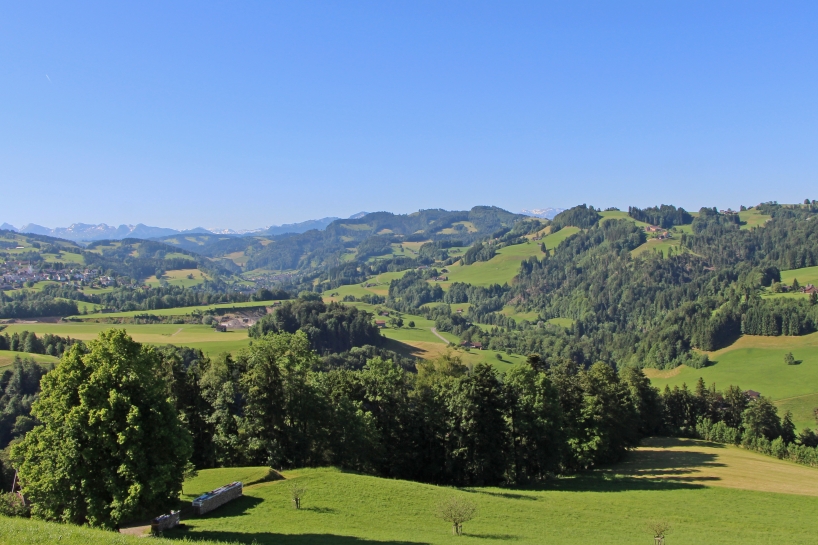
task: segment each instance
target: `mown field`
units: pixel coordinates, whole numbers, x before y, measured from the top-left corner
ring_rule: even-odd
[[[277,301],[252,301],[248,302],[230,303],[172,308],[167,309],[145,310],[105,313],[94,313],[69,317],[70,319],[83,320],[91,320],[105,318],[125,318],[148,314],[156,316],[183,316],[221,309],[223,310],[257,308],[264,307],[273,305]]]
[[[781,271],[781,279],[784,284],[788,285],[792,285],[793,280],[797,279],[801,286],[805,286],[808,284],[818,285],[818,266],[810,267],[805,268]]]
[[[16,356],[22,359],[32,359],[40,363],[51,363],[56,364],[59,360],[59,358],[41,354],[37,354],[4,350],[0,350],[0,368],[11,366]]]
[[[95,339],[100,332],[114,327],[123,328],[138,342],[156,345],[166,345],[189,346],[200,349],[207,354],[214,355],[223,352],[234,352],[249,345],[250,339],[245,330],[237,331],[218,332],[209,326],[193,324],[134,324],[118,325],[94,323],[61,323],[55,324],[37,323],[35,324],[13,324],[6,327],[4,333],[12,334],[16,332],[32,331],[39,336],[47,333],[86,341]]]
[[[197,495],[234,480],[246,482],[244,497],[202,517],[193,517],[187,507],[183,511],[184,527],[167,533],[155,542],[164,545],[187,538],[203,544],[219,542],[289,545],[333,545],[430,544],[511,542],[525,544],[610,545],[653,544],[645,525],[656,520],[668,521],[673,529],[665,542],[669,545],[716,543],[723,545],[813,544],[818,533],[818,471],[733,447],[691,440],[651,438],[622,464],[580,476],[555,479],[542,486],[524,487],[451,488],[354,474],[330,468],[283,471],[283,481],[265,467],[206,470],[184,484],[182,499],[186,504]],[[70,526],[19,519],[0,519],[0,538],[3,542],[35,545],[56,543],[77,544],[136,543],[138,538]],[[465,524],[463,537],[452,537],[449,525],[433,516],[436,504],[453,496],[465,498],[477,504],[476,518]],[[293,481],[306,487],[301,511],[293,509],[288,489]]]
[[[699,370],[684,366],[668,371],[646,370],[654,385],[663,389],[667,384],[672,387],[686,384],[692,389],[699,377],[703,377],[707,385],[716,384],[717,389],[725,389],[731,385],[737,385],[746,390],[753,389],[774,400],[781,414],[786,410],[792,410],[797,428],[816,427],[813,410],[818,407],[818,332],[800,337],[776,337],[744,336],[731,346],[709,354],[714,365]],[[792,352],[798,365],[785,365],[784,354]]]
[[[177,270],[166,271],[159,280],[154,276],[147,279],[144,283],[151,286],[159,286],[163,282],[173,286],[179,286],[189,288],[204,283],[209,277],[198,269],[183,269]],[[190,275],[194,278],[189,278]]]

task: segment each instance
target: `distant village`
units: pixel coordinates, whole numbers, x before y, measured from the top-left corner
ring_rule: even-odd
[[[78,268],[70,269],[36,268],[28,261],[18,261],[10,260],[0,264],[0,289],[8,290],[30,286],[37,282],[46,281],[60,282],[78,288],[83,286],[100,287],[106,287],[115,283],[114,278],[102,275],[98,269]]]

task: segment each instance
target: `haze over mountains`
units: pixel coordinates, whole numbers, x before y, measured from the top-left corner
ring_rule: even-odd
[[[79,242],[89,242],[101,240],[119,240],[127,238],[152,239],[181,234],[213,234],[243,236],[248,235],[278,235],[288,233],[302,233],[312,229],[323,229],[333,221],[341,218],[333,217],[326,217],[321,219],[309,220],[302,222],[249,230],[239,230],[215,228],[208,229],[201,227],[186,230],[149,226],[143,224],[111,226],[104,223],[98,224],[75,223],[67,227],[50,228],[35,224],[27,224],[18,229],[14,226],[7,223],[0,224],[0,230],[9,230],[22,233],[28,233],[49,236]],[[360,215],[356,214],[353,218]]]
[[[144,225],[146,224],[110,226],[104,223],[96,224],[75,223],[67,227],[48,228],[37,224],[30,223],[18,228],[8,223],[1,223],[0,229],[48,236],[79,242],[90,242],[102,240],[121,240],[127,238],[152,239],[181,234],[211,234],[241,236],[256,235],[276,236],[291,233],[299,234],[313,229],[322,230],[340,217],[325,217],[295,223],[276,225],[264,228],[239,230],[227,228],[206,228],[200,227],[184,230]],[[551,219],[564,209],[551,207],[539,209],[523,209],[522,214],[534,217]],[[360,219],[368,213],[363,211],[351,216],[347,219]]]

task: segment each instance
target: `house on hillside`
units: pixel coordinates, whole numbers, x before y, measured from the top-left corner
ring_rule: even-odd
[[[650,233],[658,232],[662,229],[660,227],[652,225],[649,225],[645,227],[645,230]]]
[[[375,323],[376,327],[382,329],[386,327],[386,322],[382,320],[377,320]]]
[[[758,400],[761,396],[762,395],[758,392],[753,390],[748,390],[744,392],[748,399],[752,401],[754,400]]]
[[[818,288],[812,284],[808,284],[804,289],[803,287],[803,293],[810,295],[814,293],[818,293]]]

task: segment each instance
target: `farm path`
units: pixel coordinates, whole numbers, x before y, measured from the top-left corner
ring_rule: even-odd
[[[183,331],[184,328],[179,328],[176,332],[170,335],[171,336],[175,336]]]
[[[431,332],[445,343],[448,345],[450,342],[438,333],[435,327],[431,327]]]

